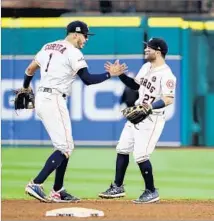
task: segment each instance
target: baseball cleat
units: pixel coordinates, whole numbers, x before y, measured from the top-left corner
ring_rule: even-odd
[[[99,197],[108,199],[117,198],[123,197],[125,196],[125,192],[124,187],[122,184],[119,188],[116,184],[111,184],[109,188],[104,192],[103,192],[98,195]]]
[[[50,193],[49,198],[50,201],[58,203],[75,202],[79,202],[80,200],[80,199],[76,197],[71,195],[72,194],[67,193],[67,192],[63,187],[61,190],[57,191],[52,190]]]
[[[154,192],[149,191],[151,190],[146,189],[143,193],[138,199],[132,201],[137,204],[145,203],[143,204],[149,203],[153,203],[159,201],[159,195],[156,189],[155,190]]]
[[[49,202],[49,201],[45,193],[44,192],[43,186],[40,184],[34,184],[33,182],[29,182],[31,183],[28,183],[25,189],[25,192],[32,197],[33,197],[38,200],[42,202]]]

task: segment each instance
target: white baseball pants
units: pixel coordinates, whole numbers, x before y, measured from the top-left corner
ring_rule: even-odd
[[[67,156],[65,157],[69,157],[71,153],[74,148],[74,144],[72,135],[72,131],[70,118],[66,102],[66,98],[63,97],[61,93],[55,90],[52,91],[55,91],[51,93],[40,91],[37,92],[35,102],[35,109],[38,116],[40,118],[50,137],[52,142],[55,149],[59,150]]]
[[[147,118],[142,122],[139,122],[141,123],[135,125],[128,121],[125,125],[121,134],[118,144],[116,148],[117,153],[126,154],[133,152],[134,160],[138,163],[145,161],[149,159],[149,157],[154,150],[157,143],[164,127],[165,122],[165,118],[164,114],[160,115],[150,115],[152,119],[152,121]]]

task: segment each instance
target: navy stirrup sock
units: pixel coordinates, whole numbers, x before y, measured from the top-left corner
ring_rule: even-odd
[[[123,183],[126,171],[127,168],[129,163],[129,155],[119,154],[118,152],[117,156],[116,165],[116,169],[115,180],[114,182],[118,187],[122,185]]]
[[[66,157],[63,153],[58,150],[56,150],[47,160],[43,168],[38,175],[33,181],[36,184],[42,184],[47,178],[56,168],[60,166],[62,162],[66,159]]]
[[[145,188],[153,192],[155,191],[154,182],[152,168],[152,166],[149,160],[145,161],[141,163],[138,163],[140,170],[145,182]]]
[[[60,190],[63,186],[65,172],[68,164],[69,158],[66,158],[56,170],[55,180],[54,187],[53,186],[54,191],[56,191]]]

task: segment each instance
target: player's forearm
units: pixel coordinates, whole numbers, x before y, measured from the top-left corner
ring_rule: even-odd
[[[131,78],[124,74],[123,74],[119,76],[120,80],[128,87],[134,90],[138,90],[140,87],[140,85],[135,82],[133,78]]]
[[[39,68],[39,65],[33,60],[26,69],[25,71],[26,75],[31,76],[33,76],[38,68]]]
[[[30,66],[28,66],[25,71],[25,74],[29,76],[33,76],[35,72]]]
[[[24,88],[28,88],[33,77],[33,76],[34,75],[30,76],[25,73],[23,85]]]
[[[174,97],[166,97],[166,96],[162,98],[165,104],[165,106],[167,106],[173,103],[174,101]]]
[[[30,65],[26,68],[25,73],[23,85],[24,88],[28,88],[32,79],[34,75],[36,70],[40,67],[38,65],[35,61],[32,61]]]
[[[89,85],[100,83],[110,78],[110,73],[107,72],[102,74],[91,74],[89,73],[87,68],[84,68],[80,69],[77,73],[77,74],[84,83],[84,84]]]

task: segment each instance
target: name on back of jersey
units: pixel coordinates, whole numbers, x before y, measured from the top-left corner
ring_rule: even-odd
[[[51,43],[53,44],[48,44],[46,45],[44,50],[52,50],[59,51],[62,55],[67,48],[63,45],[61,44]]]

